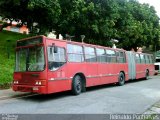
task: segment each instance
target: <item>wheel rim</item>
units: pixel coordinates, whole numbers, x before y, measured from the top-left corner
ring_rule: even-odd
[[[76,79],[76,89],[79,93],[81,90],[81,80],[78,76]]]
[[[122,74],[120,77],[120,82],[123,83],[124,81]]]

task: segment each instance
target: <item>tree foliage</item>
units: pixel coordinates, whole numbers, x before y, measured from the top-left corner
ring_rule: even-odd
[[[28,26],[32,32],[35,32],[33,28],[35,28],[32,23],[39,23],[36,27],[40,30],[39,33],[40,34],[53,30],[57,31],[57,34],[61,33],[62,35],[69,34],[75,36],[75,41],[80,41],[80,35],[84,34],[86,37],[84,42],[97,44],[102,45],[111,45],[110,39],[118,39],[119,41],[118,46],[122,48],[129,49],[138,47],[143,46],[148,46],[151,44],[158,46],[158,42],[160,37],[160,31],[159,18],[156,14],[155,8],[146,4],[141,4],[136,0],[6,0],[0,0],[0,14],[3,18],[7,18],[11,20],[17,20],[17,21],[21,20],[21,24],[27,23]]]
[[[12,23],[13,20],[15,20],[21,24],[22,24],[26,23],[28,27],[29,27],[31,32],[34,32],[34,28],[33,30],[34,24],[32,23],[38,23],[38,26],[36,26],[40,29],[40,33],[44,33],[44,32],[48,31],[53,28],[58,21],[59,20],[59,16],[61,12],[60,6],[58,0],[21,0],[1,0],[0,3],[0,15],[5,18],[9,19]]]

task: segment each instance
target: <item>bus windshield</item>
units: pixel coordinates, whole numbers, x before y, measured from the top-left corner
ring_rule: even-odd
[[[33,46],[35,47],[25,48],[19,48],[16,52],[16,62],[15,71],[18,72],[23,71],[21,72],[28,71],[43,71],[45,67],[44,51],[44,48],[41,46]]]

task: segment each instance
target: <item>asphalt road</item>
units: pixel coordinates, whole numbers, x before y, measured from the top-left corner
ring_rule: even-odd
[[[41,114],[54,114],[52,113],[59,114],[96,114],[117,113],[143,113],[155,103],[160,100],[160,76],[155,76],[153,77],[152,77],[148,80],[140,80],[132,82],[127,82],[124,86],[108,85],[101,86],[89,88],[87,88],[87,92],[83,93],[78,96],[74,96],[69,93],[71,92],[66,92],[48,95],[39,95],[22,98],[16,98],[12,99],[0,100],[0,113],[27,114],[36,114],[40,113]]]

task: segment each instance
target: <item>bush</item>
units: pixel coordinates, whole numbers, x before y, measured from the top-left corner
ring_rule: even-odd
[[[13,78],[14,67],[15,61],[15,50],[16,40],[18,40],[22,38],[28,37],[27,35],[11,32],[6,31],[2,31],[1,33],[0,31],[0,89],[5,88],[9,88],[12,82]],[[10,56],[9,57],[8,59],[8,52]]]
[[[1,65],[0,70],[0,77],[1,75],[0,80],[0,84],[9,83],[13,80],[12,79],[14,68],[14,58],[13,54],[9,60],[5,55],[5,54],[1,55],[0,56],[0,60],[1,58],[0,63],[0,67]]]

